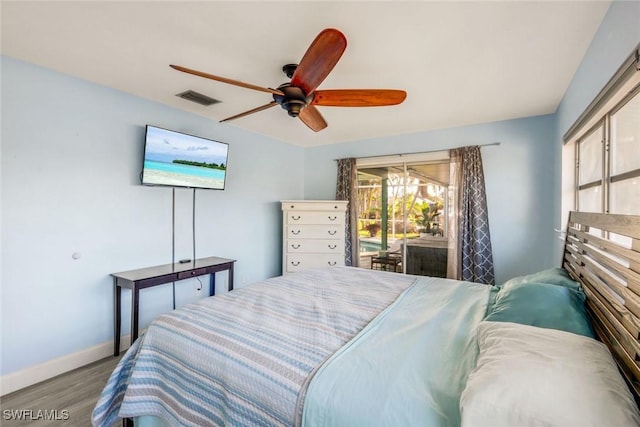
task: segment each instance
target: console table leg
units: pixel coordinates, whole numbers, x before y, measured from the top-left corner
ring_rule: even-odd
[[[215,272],[214,272],[210,274],[210,290],[209,295],[211,296],[215,295]]]
[[[234,265],[235,264],[231,263],[229,268],[228,279],[228,291],[232,291],[234,288]]]
[[[121,322],[121,287],[117,286],[117,280],[118,279],[114,278],[114,356],[118,356],[120,352],[120,344]]]
[[[132,290],[132,294],[131,309],[132,309],[131,316],[131,344],[133,344],[138,337],[138,325],[139,321],[138,317],[139,301],[139,290],[135,286]]]

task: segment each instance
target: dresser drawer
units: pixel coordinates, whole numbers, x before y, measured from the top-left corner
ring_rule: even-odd
[[[286,212],[286,218],[287,224],[345,224],[345,212],[328,212],[294,211]]]
[[[344,225],[306,225],[303,224],[299,225],[287,225],[286,232],[287,239],[333,239],[340,240],[344,239]]]
[[[282,210],[287,211],[291,210],[296,211],[329,211],[342,212],[346,211],[346,207],[347,203],[346,201],[282,201]]]
[[[293,272],[311,268],[328,267],[339,265],[344,265],[344,254],[287,254],[286,259],[286,272]]]
[[[302,253],[343,253],[344,240],[335,239],[311,239],[307,240],[295,239],[287,240],[285,249],[289,254]]]

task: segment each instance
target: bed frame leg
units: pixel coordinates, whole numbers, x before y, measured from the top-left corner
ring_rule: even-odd
[[[134,427],[133,419],[129,418],[124,418],[122,421],[122,427]]]

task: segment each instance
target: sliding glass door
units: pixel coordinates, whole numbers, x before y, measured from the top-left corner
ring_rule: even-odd
[[[446,277],[448,198],[449,174],[449,161],[446,153],[439,154],[439,158],[428,152],[425,158],[417,158],[400,161],[388,158],[358,161],[358,229],[361,267],[414,274]]]

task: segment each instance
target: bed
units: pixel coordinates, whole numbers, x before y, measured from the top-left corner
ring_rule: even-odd
[[[461,426],[465,427],[500,426],[640,426],[637,404],[639,370],[640,292],[640,217],[571,213],[562,267],[512,279],[498,286],[348,267],[336,267],[303,271],[275,278],[191,304],[157,318],[125,354],[108,381],[92,415],[94,426],[108,426],[122,418],[139,426],[210,425],[257,426]]]

